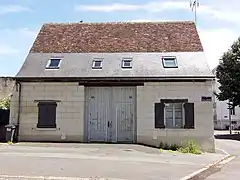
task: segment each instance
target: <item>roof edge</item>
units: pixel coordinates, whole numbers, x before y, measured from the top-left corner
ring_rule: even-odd
[[[171,23],[174,24],[179,23],[183,24],[181,23],[188,24],[195,24],[195,22],[191,21],[186,21],[182,20],[176,21],[178,20],[173,20],[171,21],[141,21],[137,22],[131,21],[117,21],[113,22],[115,21],[110,22],[112,21],[106,22],[52,22],[44,23],[43,26],[48,25],[63,25],[80,24],[89,24],[87,25],[96,24],[163,24],[167,23],[167,24]]]
[[[29,81],[34,80],[49,81],[47,80],[58,81],[110,81],[114,80],[119,81],[152,81],[171,80],[211,80],[215,79],[214,75],[211,76],[181,76],[163,77],[14,77],[13,79],[20,81],[25,81],[25,80]]]

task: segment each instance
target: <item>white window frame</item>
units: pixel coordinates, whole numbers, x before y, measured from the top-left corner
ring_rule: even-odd
[[[92,69],[102,69],[103,65],[103,58],[94,58],[92,62]],[[95,66],[96,62],[101,62],[100,66],[95,67],[97,66]]]
[[[175,103],[164,103],[165,107],[164,105],[164,122],[166,129],[184,129],[185,123],[185,119],[184,106],[185,102],[181,102],[182,106],[182,127],[175,127],[176,122],[175,121],[175,106],[173,105],[173,127],[167,127],[167,123],[166,112],[166,105],[168,104],[177,104]]]
[[[162,63],[164,68],[178,68],[177,58],[174,56],[164,56],[166,57],[162,57]],[[168,60],[172,60],[170,61],[174,60],[174,64],[176,65],[172,66],[168,66],[166,62]]]
[[[60,58],[52,58],[50,59],[49,59],[47,64],[45,68],[48,69],[58,70],[60,67],[62,59]],[[59,62],[58,66],[50,66],[52,60],[59,60]]]
[[[132,68],[132,58],[122,58],[122,68]],[[130,62],[130,66],[126,66],[125,63],[126,62]]]

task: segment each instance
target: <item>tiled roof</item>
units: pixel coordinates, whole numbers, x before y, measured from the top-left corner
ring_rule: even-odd
[[[203,51],[203,50],[195,24],[192,22],[185,21],[187,22],[161,22],[125,23],[54,23],[44,24],[41,29],[30,51],[33,53],[79,53],[102,52],[194,52]]]

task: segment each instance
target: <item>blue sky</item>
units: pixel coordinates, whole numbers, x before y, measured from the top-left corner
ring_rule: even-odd
[[[0,0],[0,76],[14,76],[18,71],[24,61],[33,42],[37,34],[43,23],[50,22],[78,22],[82,20],[86,22],[139,21],[157,21],[180,20],[193,20],[193,14],[189,6],[191,0],[67,0],[16,0]],[[237,39],[240,34],[240,13],[238,9],[240,2],[239,0],[231,0],[231,4],[226,0],[200,0],[200,5],[198,9],[198,19],[197,27],[203,44],[210,68],[213,68],[217,65],[219,57],[229,48],[233,41]]]

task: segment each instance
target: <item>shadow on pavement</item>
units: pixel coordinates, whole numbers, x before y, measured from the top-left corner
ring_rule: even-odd
[[[220,135],[215,135],[215,138],[218,139],[222,139],[235,140],[240,141],[240,134],[218,134]]]

